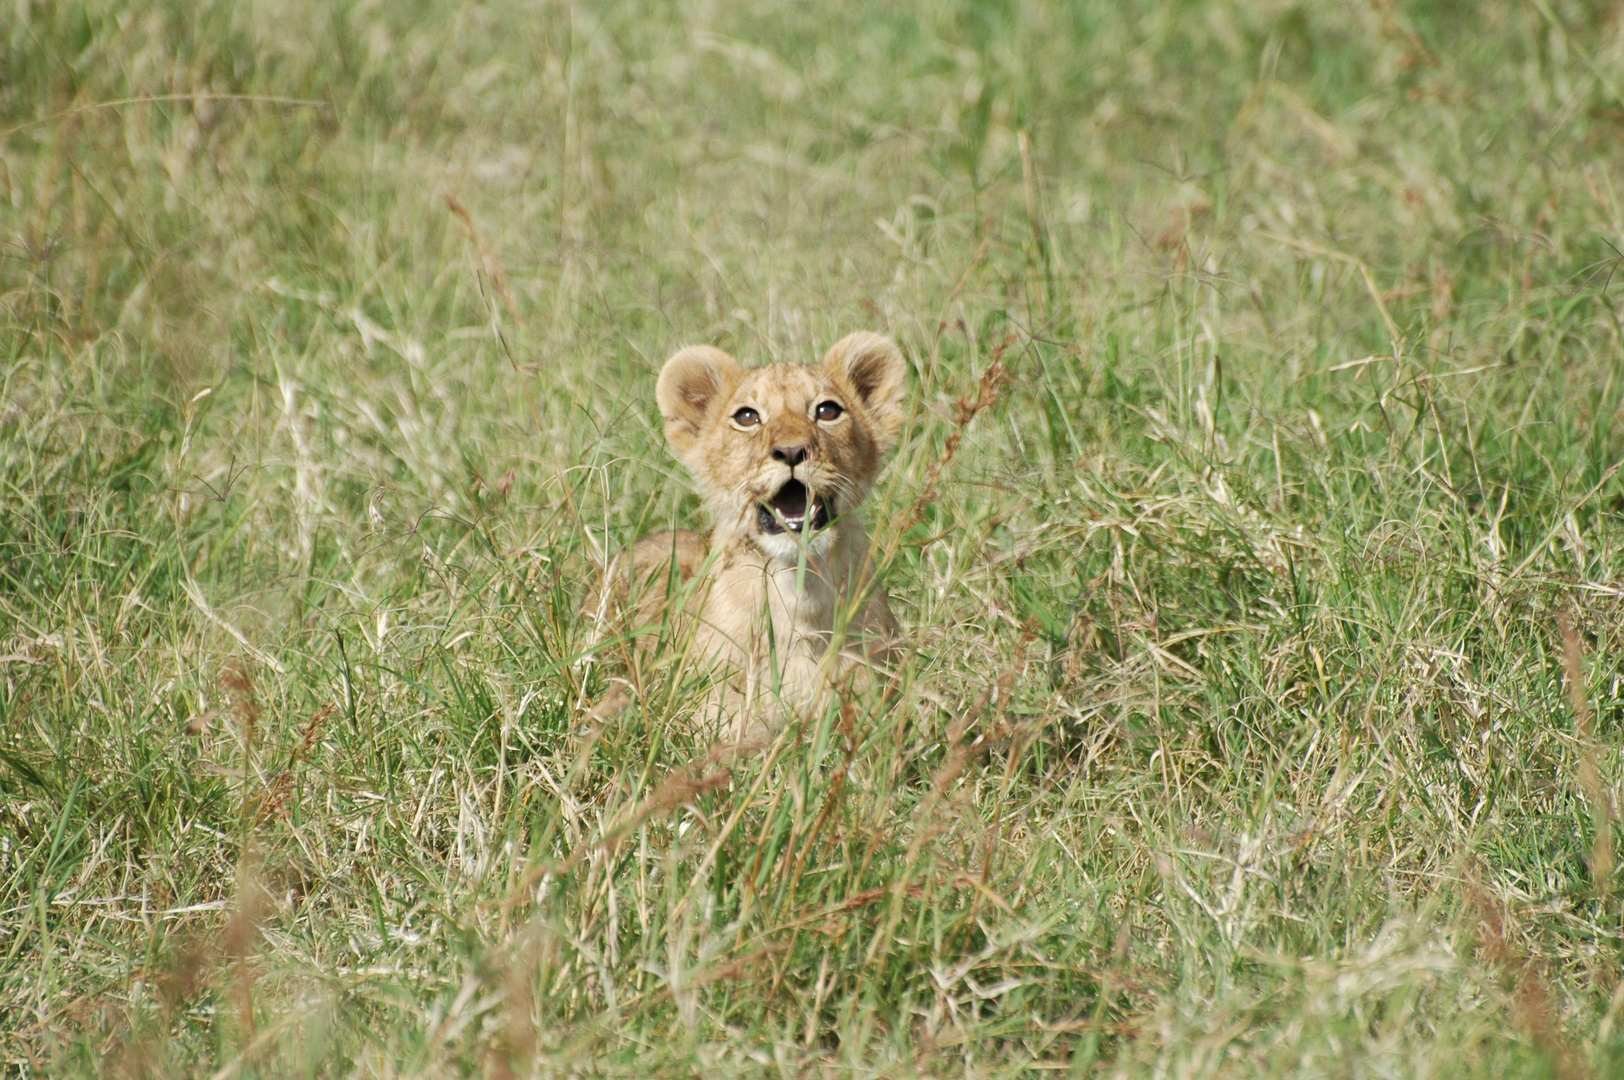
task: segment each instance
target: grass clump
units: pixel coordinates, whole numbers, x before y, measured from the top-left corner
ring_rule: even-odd
[[[1616,858],[1624,534],[1620,293],[1624,36],[1617,7],[1576,3],[978,2],[892,4],[118,3],[13,4],[0,30],[0,1026],[6,1075],[251,1076],[1607,1076],[1623,1059]],[[750,761],[718,761],[685,721],[705,692],[672,663],[627,667],[577,613],[606,556],[646,530],[700,524],[700,505],[664,450],[651,395],[657,365],[681,343],[712,342],[751,360],[806,359],[863,326],[895,335],[913,362],[914,424],[868,514],[911,645],[892,697],[842,701]],[[615,692],[633,703],[609,722],[593,709]]]

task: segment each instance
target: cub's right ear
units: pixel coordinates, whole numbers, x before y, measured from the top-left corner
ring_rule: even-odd
[[[667,438],[676,454],[681,458],[693,447],[702,433],[711,409],[722,400],[737,382],[739,371],[737,363],[727,354],[711,346],[690,346],[679,351],[666,362],[658,378],[656,392],[658,406],[665,420]]]

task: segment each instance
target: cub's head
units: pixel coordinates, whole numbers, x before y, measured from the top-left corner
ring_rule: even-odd
[[[839,517],[853,511],[866,498],[902,428],[906,362],[891,339],[861,331],[839,341],[817,365],[776,364],[746,370],[720,350],[705,346],[686,347],[667,360],[657,382],[657,399],[672,450],[692,474],[718,521],[745,535],[770,557],[793,562],[804,545],[816,555],[826,548]]]

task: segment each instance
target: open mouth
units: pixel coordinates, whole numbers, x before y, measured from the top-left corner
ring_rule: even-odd
[[[833,509],[829,500],[821,495],[809,500],[809,491],[799,480],[791,479],[765,503],[758,503],[758,524],[763,534],[779,534],[784,532],[803,533],[826,527],[832,519]]]

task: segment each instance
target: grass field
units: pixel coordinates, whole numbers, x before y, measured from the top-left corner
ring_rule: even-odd
[[[1598,1077],[1624,1074],[1624,895],[1614,845],[1624,742],[1624,5],[1576,0],[1161,0],[609,3],[19,0],[0,13],[0,1067],[3,1077]],[[629,666],[577,613],[607,556],[647,530],[704,524],[699,503],[662,443],[653,376],[678,345],[713,342],[748,360],[808,360],[859,327],[893,334],[911,360],[911,428],[867,514],[909,642],[893,695],[845,701],[745,761],[721,762],[688,721],[706,691],[674,662]],[[634,704],[606,722],[592,710],[629,681]]]

